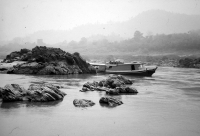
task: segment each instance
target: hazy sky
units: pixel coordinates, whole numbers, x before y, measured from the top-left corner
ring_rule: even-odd
[[[20,37],[25,35],[30,34],[39,30],[63,30],[70,29],[76,26],[89,23],[106,23],[112,21],[116,22],[119,21],[125,21],[135,16],[144,11],[154,9],[159,9],[168,11],[172,12],[188,14],[200,14],[200,0],[0,0],[0,40],[10,40],[15,37]]]

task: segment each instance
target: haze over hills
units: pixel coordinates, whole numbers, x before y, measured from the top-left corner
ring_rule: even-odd
[[[69,42],[73,40],[75,41],[79,41],[82,37],[93,37],[95,40],[95,36],[100,36],[98,35],[107,36],[112,36],[112,40],[108,39],[110,41],[118,41],[124,39],[132,38],[134,34],[134,33],[137,29],[145,35],[154,34],[161,34],[182,33],[186,33],[191,30],[195,30],[200,29],[200,15],[190,15],[174,13],[161,10],[150,10],[148,11],[142,12],[142,13],[126,21],[122,22],[110,22],[106,24],[89,24],[78,26],[70,30],[45,30],[39,31],[29,35],[22,39],[26,42],[36,42],[38,38],[39,39],[43,39],[44,42],[49,44],[53,44],[65,41]]]
[[[116,41],[117,42],[122,42],[118,44],[122,47],[124,45],[131,46],[136,44],[131,40],[134,36],[135,31],[140,31],[144,37],[160,34],[161,36],[153,37],[157,39],[163,39],[161,34],[188,33],[193,30],[200,30],[200,15],[190,15],[174,13],[161,10],[149,10],[142,13],[126,21],[122,22],[110,22],[106,24],[92,24],[82,25],[74,28],[70,30],[45,30],[36,32],[23,38],[16,38],[12,40],[9,44],[5,44],[5,42],[0,42],[1,46],[0,47],[0,56],[5,56],[6,53],[10,53],[12,51],[18,50],[22,48],[26,48],[30,49],[37,45],[37,39],[43,39],[44,43],[48,46],[54,46],[61,47],[67,51],[72,52],[80,51],[80,53],[86,54],[91,53],[91,48],[93,52],[100,48],[104,48],[103,52],[105,53],[107,47],[113,48],[112,52],[117,51],[116,47],[110,45],[117,45]],[[199,42],[195,42],[195,46],[196,48]],[[143,52],[143,46],[139,52]],[[182,35],[181,39],[183,39],[184,36]],[[188,36],[191,37],[191,34]],[[152,43],[152,47],[154,46]],[[109,50],[107,53],[109,54]]]

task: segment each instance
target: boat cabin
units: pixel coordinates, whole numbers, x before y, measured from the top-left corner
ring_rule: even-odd
[[[140,70],[144,70],[145,68],[143,64],[141,63],[136,62],[132,63],[128,63],[120,64],[122,63],[118,64],[119,63],[115,64],[113,64],[111,63],[112,64],[108,63],[106,65],[106,69],[110,71],[127,71]]]

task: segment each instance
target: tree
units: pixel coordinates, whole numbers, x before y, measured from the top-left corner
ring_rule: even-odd
[[[136,41],[140,41],[143,37],[143,33],[142,33],[139,31],[135,31],[134,36],[134,40]]]
[[[79,42],[79,44],[86,44],[87,43],[87,39],[84,37],[83,36]]]

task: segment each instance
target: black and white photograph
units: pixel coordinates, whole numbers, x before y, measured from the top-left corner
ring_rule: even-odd
[[[0,0],[0,136],[200,136],[200,0]]]

